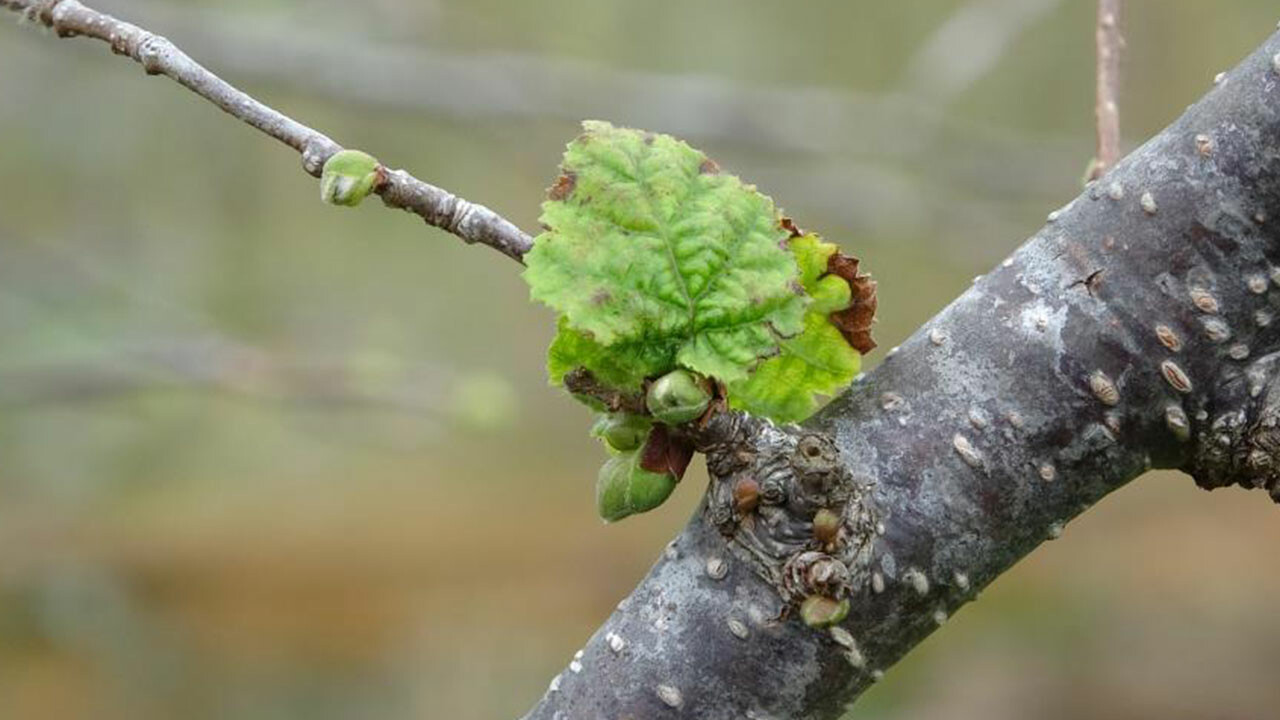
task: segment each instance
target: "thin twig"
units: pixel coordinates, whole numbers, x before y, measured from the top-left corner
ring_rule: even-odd
[[[300,152],[304,170],[318,178],[327,159],[343,148],[327,136],[259,102],[207,70],[166,39],[144,29],[92,9],[75,0],[0,0],[0,6],[20,13],[29,20],[51,29],[61,37],[85,36],[105,41],[116,54],[127,56],[142,65],[147,74],[167,76],[237,118]],[[470,202],[416,178],[404,171],[387,169],[386,180],[376,190],[386,205],[415,213],[431,225],[445,230],[470,243],[482,243],[519,261],[532,244],[530,236],[487,207]]]
[[[630,126],[660,131],[716,148],[735,146],[767,151],[742,169],[766,192],[786,188],[787,195],[854,227],[910,226],[913,233],[931,217],[948,217],[953,225],[981,221],[984,238],[993,240],[1020,231],[1000,208],[974,206],[975,192],[1006,205],[1027,199],[1047,205],[1057,195],[1061,169],[1079,156],[1079,138],[972,123],[945,112],[946,88],[914,85],[912,72],[905,73],[900,87],[878,94],[810,85],[741,83],[712,74],[656,73],[532,53],[486,52],[456,53],[428,45],[335,32],[312,22],[300,35],[286,17],[264,18],[226,8],[146,0],[84,0],[120,16],[142,18],[171,37],[181,37],[184,50],[242,84],[287,88],[359,107],[366,113],[424,113],[462,123],[528,120],[553,121],[571,129],[581,118],[598,117]],[[926,155],[932,172],[906,183],[895,167],[915,164]],[[1000,28],[1000,39],[1017,32],[1003,15],[994,20],[987,15],[981,37],[989,39],[989,28]],[[1028,24],[1027,9],[1060,0],[1032,0],[1009,12]],[[940,57],[929,40],[908,66],[921,66],[925,55]],[[973,4],[1002,9],[1015,0],[972,0]],[[341,48],[341,62],[334,62],[334,48]]]
[[[1124,42],[1120,30],[1122,0],[1099,0],[1096,31],[1096,103],[1095,110],[1097,141],[1096,155],[1087,178],[1091,180],[1099,178],[1120,159],[1120,133],[1118,100],[1120,77],[1120,60]]]

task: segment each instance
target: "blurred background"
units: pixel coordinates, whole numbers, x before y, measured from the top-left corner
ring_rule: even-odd
[[[603,453],[587,436],[588,412],[545,384],[542,353],[552,334],[552,314],[529,303],[515,263],[370,203],[355,212],[324,207],[295,154],[92,42],[59,40],[0,17],[0,719],[512,718],[523,712],[639,578],[692,511],[705,478],[700,468],[660,511],[605,528],[595,518],[592,486]],[[1084,0],[815,1],[427,0],[182,2],[107,0],[92,4],[167,35],[210,68],[286,113],[535,229],[540,198],[584,116],[681,135],[776,198],[796,219],[862,257],[881,284],[880,347],[893,346],[1041,225],[1045,214],[1074,196],[1093,149],[1093,4]],[[850,718],[1269,718],[1280,704],[1280,578],[1274,559],[1280,516],[1266,498],[1228,490],[1206,495],[1177,473],[1151,473],[1091,511],[984,592],[865,696]],[[1273,30],[1278,13],[1269,0],[1129,0],[1122,124],[1130,146],[1162,128]]]

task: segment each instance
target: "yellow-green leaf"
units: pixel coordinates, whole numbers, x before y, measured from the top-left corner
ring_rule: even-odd
[[[831,321],[829,315],[849,305],[851,298],[849,284],[840,277],[826,274],[828,260],[837,247],[811,234],[792,238],[789,243],[800,267],[801,280],[812,301],[805,316],[803,333],[781,342],[779,354],[759,364],[746,380],[729,384],[729,401],[732,407],[781,422],[796,422],[808,417],[817,409],[820,395],[829,395],[845,387],[860,370],[860,354],[849,345],[839,330]]]

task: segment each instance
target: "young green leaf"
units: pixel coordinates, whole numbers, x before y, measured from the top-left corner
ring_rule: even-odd
[[[815,234],[792,237],[788,243],[800,267],[801,282],[812,300],[804,317],[804,330],[799,335],[781,341],[779,354],[760,363],[746,379],[728,384],[730,406],[780,422],[800,421],[812,414],[818,405],[818,395],[834,393],[848,384],[860,369],[860,354],[849,344],[829,316],[849,306],[851,299],[850,284],[842,277],[827,273],[829,260],[836,251],[836,245],[823,242]]]
[[[611,457],[601,468],[597,482],[597,507],[601,518],[607,522],[615,522],[633,514],[642,513],[657,507],[668,498],[678,482],[678,478],[670,471],[658,472],[647,470],[640,464],[642,450],[634,450]]]
[[[718,168],[706,156],[674,138],[588,121],[584,133],[567,147],[560,178],[543,207],[541,221],[546,228],[524,259],[532,297],[562,313],[559,334],[550,351],[549,368],[554,382],[574,367],[586,367],[602,381],[621,389],[639,389],[644,379],[681,366],[725,382],[744,381],[760,358],[777,353],[779,340],[803,331],[806,297],[797,291],[798,270],[771,200]]]
[[[567,318],[563,316],[559,319],[557,335],[548,350],[548,373],[552,383],[559,385],[566,374],[578,367],[586,368],[601,382],[614,388],[638,390],[643,379],[664,373],[674,368],[674,358],[679,346],[679,340],[619,342],[607,347],[598,343],[588,334],[569,327]]]
[[[649,435],[653,425],[653,420],[646,416],[619,412],[604,414],[599,416],[591,431],[592,435],[600,439],[613,452],[624,452],[639,449]]]
[[[342,150],[330,157],[324,164],[321,179],[321,198],[326,203],[343,206],[356,206],[368,195],[378,181],[380,165],[374,157],[358,150]]]

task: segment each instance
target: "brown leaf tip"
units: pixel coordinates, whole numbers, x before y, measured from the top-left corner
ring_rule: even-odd
[[[781,216],[779,222],[780,228],[788,232],[790,238],[799,237],[805,233],[795,224],[792,218],[785,216]]]
[[[721,170],[718,164],[713,160],[705,157],[699,167],[699,174],[718,174]]]
[[[841,253],[837,251],[829,258],[827,271],[846,280],[851,288],[851,303],[848,308],[831,314],[831,321],[840,331],[850,345],[864,355],[875,348],[876,344],[871,335],[871,331],[877,308],[876,283],[869,274],[859,274],[859,259]]]
[[[660,473],[671,472],[677,481],[682,478],[693,456],[694,448],[685,440],[673,435],[665,425],[658,424],[653,427],[647,440],[641,451],[640,466],[647,471]]]
[[[556,181],[548,190],[548,196],[550,200],[557,201],[565,200],[572,193],[576,186],[576,174],[572,171],[566,171],[558,177]]]

